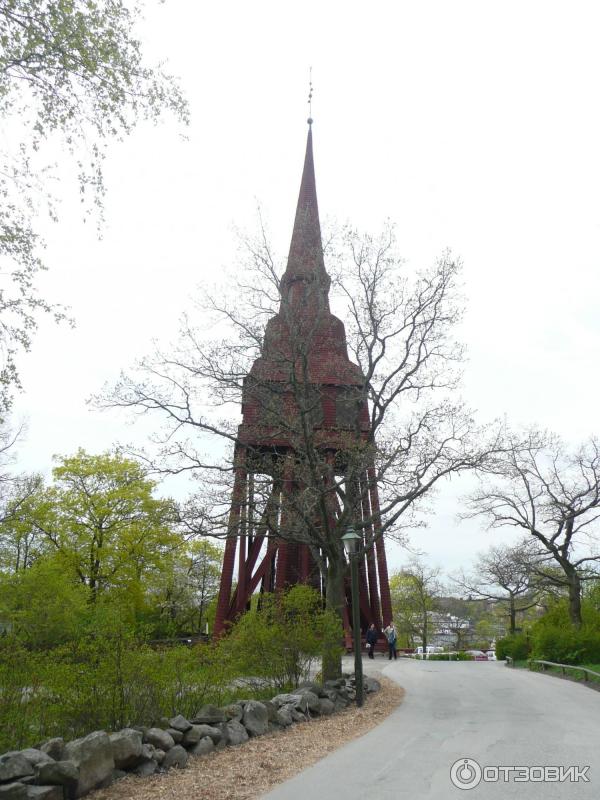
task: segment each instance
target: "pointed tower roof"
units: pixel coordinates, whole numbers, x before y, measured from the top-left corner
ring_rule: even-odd
[[[282,284],[289,287],[296,281],[308,282],[317,281],[328,292],[330,280],[325,270],[317,199],[313,152],[312,119],[308,119],[309,126],[303,171],[286,271],[282,277]]]

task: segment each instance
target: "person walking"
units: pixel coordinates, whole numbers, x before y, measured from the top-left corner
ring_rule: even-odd
[[[384,629],[384,633],[386,637],[388,643],[389,651],[389,660],[392,660],[392,654],[394,659],[397,659],[397,652],[396,648],[397,638],[397,633],[393,621],[390,621],[390,624]]]
[[[379,637],[378,632],[374,623],[372,623],[368,629],[366,635],[366,644],[369,658],[374,660],[374,651],[376,643]]]

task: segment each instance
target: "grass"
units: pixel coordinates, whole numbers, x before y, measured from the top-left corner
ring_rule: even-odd
[[[542,665],[534,664],[531,665],[531,671],[540,672],[570,679],[578,682],[585,683],[584,677],[584,673],[576,668],[583,667],[592,670],[600,674],[600,664],[588,663],[577,665],[566,665],[565,669],[558,667],[547,667],[543,669]],[[529,660],[515,660],[511,666],[515,668],[530,669]],[[600,684],[600,677],[595,675],[587,675],[587,683]]]
[[[600,673],[600,664],[594,664],[587,663],[579,665],[572,665],[568,668],[556,667],[547,666],[544,670],[542,665],[531,664],[534,671],[541,671],[561,677],[565,677],[578,682],[584,682],[600,684],[600,676],[588,674],[586,679],[586,674],[576,667],[582,667],[593,670],[595,672]]]

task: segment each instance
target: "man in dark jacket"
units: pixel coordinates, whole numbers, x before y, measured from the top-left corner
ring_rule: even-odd
[[[368,653],[369,659],[374,659],[374,649],[379,636],[378,632],[373,622],[368,629],[366,635],[366,642]]]

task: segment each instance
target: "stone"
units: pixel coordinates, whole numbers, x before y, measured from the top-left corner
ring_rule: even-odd
[[[202,737],[206,735],[203,731],[203,728],[207,728],[211,726],[201,725],[192,725],[190,729],[183,735],[181,744],[182,743],[184,747],[190,747],[198,743]]]
[[[277,713],[278,709],[276,705],[271,701],[262,701],[267,710],[269,722],[277,722]]]
[[[153,759],[156,748],[151,744],[143,743],[142,747],[141,758],[142,761],[147,761]]]
[[[166,754],[163,750],[158,748],[154,748],[153,759],[159,765],[161,765],[164,760]]]
[[[293,724],[293,720],[291,711],[293,707],[289,706],[282,706],[276,713],[276,720],[278,724],[284,727],[287,727]]]
[[[148,777],[156,772],[158,768],[157,762],[153,760],[149,760],[143,762],[134,768],[133,772],[137,775],[141,777]]]
[[[305,681],[298,686],[299,690],[305,689],[310,691],[319,697],[323,690],[323,686],[312,681]]]
[[[137,730],[126,728],[110,735],[109,739],[111,744],[115,765],[117,769],[130,769],[138,764],[142,759],[142,734]]]
[[[378,691],[382,688],[380,682],[373,678],[366,675],[363,680],[365,689],[369,693],[373,693]]]
[[[226,706],[222,709],[227,720],[231,720],[234,719],[241,722],[243,716],[244,710],[244,706],[240,703],[233,703]]]
[[[192,755],[197,756],[205,755],[213,751],[215,748],[213,741],[210,736],[205,736],[190,748],[188,752]]]
[[[18,751],[12,751],[0,755],[0,783],[14,782],[19,778],[34,774],[34,769],[31,763]]]
[[[239,722],[235,720],[232,720],[223,724],[221,728],[223,734],[223,738],[228,745],[236,746],[248,741],[249,737],[248,733],[243,725]]]
[[[41,744],[38,749],[45,753],[55,760],[58,761],[62,760],[65,744],[63,738],[59,737],[54,737]]]
[[[222,739],[222,731],[217,727],[207,725],[193,725],[188,732],[184,735],[183,745],[187,747],[191,747],[199,742],[203,738],[207,736],[216,744]]]
[[[184,733],[179,730],[171,728],[167,728],[166,731],[173,739],[176,744],[181,743],[184,737]]]
[[[21,751],[21,753],[34,768],[37,764],[52,762],[55,760],[52,757],[40,750],[35,748],[28,748]]]
[[[70,797],[74,796],[76,791],[79,778],[79,769],[72,761],[53,761],[47,763],[41,764],[36,767],[36,782],[40,785],[54,785],[64,787],[65,792],[65,796]]]
[[[126,777],[127,777],[128,773],[124,770],[118,769],[114,769],[111,778],[111,783],[114,783]]]
[[[54,785],[56,786],[28,786],[26,796],[28,800],[63,800],[63,787]]]
[[[264,704],[258,701],[248,701],[244,707],[244,710],[242,722],[251,737],[257,736],[265,734],[268,729],[268,725],[269,717],[267,709]]]
[[[163,750],[167,751],[174,747],[175,743],[171,735],[165,731],[159,728],[149,728],[146,732],[143,738],[143,741]]]
[[[162,763],[162,768],[166,770],[174,767],[183,768],[186,766],[188,759],[188,752],[180,745],[176,745],[168,750]]]
[[[184,734],[192,727],[192,723],[191,723],[185,718],[181,715],[178,715],[169,720],[169,728],[179,731]]]
[[[208,705],[202,706],[194,716],[194,718],[190,720],[192,724],[212,724],[225,722],[226,718],[223,710],[214,705]]]
[[[332,689],[336,689],[340,687],[344,686],[345,682],[343,678],[338,679],[327,680],[323,683],[324,688]]]
[[[275,704],[278,707],[285,705],[292,704],[296,705],[300,701],[301,697],[299,694],[283,693],[285,694],[279,694],[272,698],[271,702]]]
[[[318,695],[308,689],[298,689],[297,692],[301,697],[301,702],[296,707],[300,710],[305,711],[308,709],[312,712],[318,714],[320,707],[320,701]]]
[[[344,699],[340,697],[337,697],[334,702],[334,710],[337,712],[343,710],[348,707],[348,702]]]
[[[6,784],[0,785],[0,800],[27,800],[27,788],[22,782],[12,782]]]
[[[291,708],[291,714],[293,722],[303,722],[307,719],[306,715],[302,713],[295,708]]]
[[[93,789],[106,785],[110,780],[115,764],[110,739],[107,733],[103,731],[96,731],[87,736],[73,741],[66,744],[64,753],[65,759],[73,762],[79,769],[78,783],[75,792],[75,797],[81,797]]]
[[[335,707],[333,702],[327,698],[319,698],[320,709],[319,712],[322,715],[330,715],[335,711]]]

